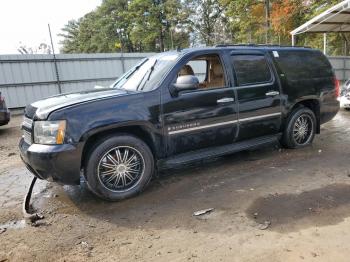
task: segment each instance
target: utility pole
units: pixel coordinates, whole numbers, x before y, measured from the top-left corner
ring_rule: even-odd
[[[117,35],[118,35],[121,46],[121,56],[120,56],[122,67],[122,73],[124,74],[126,72],[125,68],[124,53],[123,36],[124,38],[123,32],[124,34],[124,28],[117,28]]]
[[[174,50],[174,45],[173,32],[171,27],[170,25],[170,30],[171,44],[171,49]]]
[[[266,20],[266,28],[265,32],[266,44],[270,43],[269,42],[269,37],[270,21],[270,0],[265,0],[265,4],[266,18],[265,16]]]
[[[52,37],[50,24],[48,24],[49,36],[50,36],[51,46],[53,53],[53,58],[55,69],[57,85],[58,85],[58,90],[59,94],[62,94],[62,89],[60,80],[59,75],[58,69],[57,60],[54,47],[53,41]]]

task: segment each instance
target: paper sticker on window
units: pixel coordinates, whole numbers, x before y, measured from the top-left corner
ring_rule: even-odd
[[[279,57],[279,53],[277,51],[273,51],[273,53],[274,57],[278,58]]]

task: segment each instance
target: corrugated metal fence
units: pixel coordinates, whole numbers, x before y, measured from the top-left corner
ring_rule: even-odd
[[[345,81],[349,79],[350,77],[350,57],[340,56],[338,57],[329,57],[329,59],[334,69],[335,69],[338,80]]]
[[[16,108],[23,107],[30,103],[43,98],[54,95],[59,94],[58,80],[56,73],[54,60],[52,55],[0,55],[0,90],[5,97],[7,103],[9,108]],[[129,53],[127,54],[76,54],[72,55],[63,54],[57,55],[58,76],[61,84],[61,89],[63,93],[90,89],[97,85],[107,86],[143,58],[152,55],[152,53]],[[350,78],[350,57],[330,57],[331,62],[336,71],[338,79],[343,81]]]
[[[52,55],[0,55],[0,92],[5,96],[6,102],[9,108],[16,108],[23,107],[30,103],[52,95],[59,94],[59,89],[54,60]],[[61,87],[62,93],[85,90],[90,89],[97,85],[107,86],[113,82],[127,70],[133,66],[140,60],[145,57],[152,55],[151,53],[129,53],[124,55],[118,54],[61,54],[56,56],[57,58],[58,75]]]

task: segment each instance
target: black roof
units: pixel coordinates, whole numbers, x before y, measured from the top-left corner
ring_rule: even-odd
[[[178,50],[186,53],[195,51],[206,50],[216,50],[222,48],[233,49],[231,50],[243,49],[264,50],[264,51],[275,50],[305,50],[303,51],[310,50],[315,50],[310,47],[296,46],[290,46],[274,45],[270,45],[250,44],[220,44],[213,47],[203,47],[187,48],[182,50]]]
[[[219,44],[215,46],[215,48],[226,47],[230,47],[230,48],[234,47],[238,47],[247,48],[247,47],[252,48],[268,49],[285,48],[291,48],[300,49],[298,48],[307,49],[311,49],[310,47],[300,46],[293,46],[283,45],[265,44]]]

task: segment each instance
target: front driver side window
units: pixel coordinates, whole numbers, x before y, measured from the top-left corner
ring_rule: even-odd
[[[225,75],[221,61],[218,55],[202,55],[204,56],[199,56],[192,59],[184,66],[181,69],[178,73],[178,77],[186,75],[193,75],[197,77],[199,81],[199,89],[220,88],[226,86],[226,82]]]

